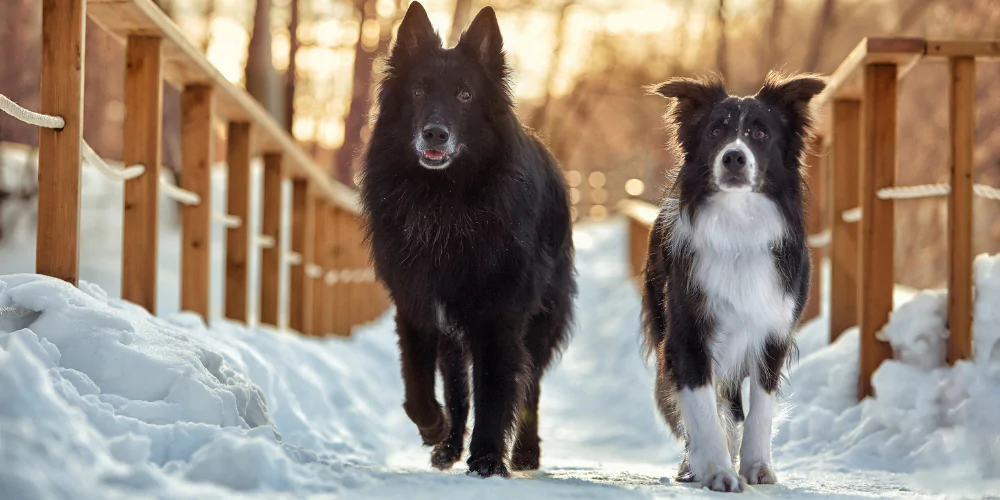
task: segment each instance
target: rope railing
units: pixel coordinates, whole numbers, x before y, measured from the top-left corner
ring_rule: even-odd
[[[301,265],[303,261],[301,253],[290,251],[284,253],[284,257],[286,261],[290,266],[294,266]]]
[[[225,227],[230,228],[239,228],[242,224],[242,220],[240,217],[228,214],[213,211],[211,215],[214,220],[219,223]]]
[[[306,263],[305,266],[305,274],[310,278],[315,279],[324,278],[324,271],[322,267],[316,264],[312,263]]]
[[[375,283],[375,277],[374,268],[363,268],[361,269],[349,269],[333,270],[327,271],[325,278],[325,282],[329,285],[360,283]]]
[[[112,167],[101,158],[86,141],[83,141],[82,155],[87,163],[94,167],[102,174],[106,177],[113,180],[121,180],[121,181],[133,179],[142,175],[145,173],[145,166],[140,164],[130,166],[123,168]]]
[[[274,237],[267,235],[258,235],[254,238],[257,246],[261,248],[266,249],[274,248],[276,243]]]
[[[43,114],[34,112],[22,107],[4,95],[0,93],[0,110],[16,119],[25,123],[44,128],[55,129],[62,129],[65,125],[65,120],[61,117]]]
[[[807,245],[812,248],[820,248],[828,246],[832,240],[832,231],[829,229],[827,229],[817,234],[807,236]]]
[[[898,186],[879,189],[875,195],[880,199],[886,200],[927,198],[950,195],[951,191],[950,185],[946,183],[930,184],[907,186]],[[1000,201],[1000,189],[982,184],[973,184],[973,191],[976,196],[989,200]],[[861,207],[855,208],[843,211],[841,215],[843,221],[850,223],[861,221]]]

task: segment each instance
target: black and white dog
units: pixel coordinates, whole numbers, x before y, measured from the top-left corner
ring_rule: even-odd
[[[656,401],[676,436],[686,439],[686,455],[678,473],[678,481],[696,481],[715,491],[741,491],[745,484],[770,484],[776,481],[771,462],[772,417],[783,365],[794,345],[793,332],[805,304],[809,287],[810,265],[804,225],[802,159],[811,130],[810,100],[825,88],[824,80],[808,75],[785,78],[771,74],[756,95],[743,98],[731,96],[718,80],[674,79],[652,87],[650,91],[675,100],[667,117],[682,162],[651,232],[643,295],[643,322],[648,350],[657,357]],[[740,383],[750,377],[749,412],[744,416]],[[739,452],[739,475],[735,469]]]
[[[361,196],[375,271],[394,299],[405,392],[404,410],[417,427],[425,444],[434,447],[431,464],[442,469],[451,467],[462,455],[470,399],[469,374],[471,364],[475,424],[470,443],[469,471],[482,476],[509,475],[507,460],[510,440],[514,443],[509,466],[517,470],[538,469],[540,457],[537,414],[541,375],[568,340],[575,290],[571,216],[566,187],[555,161],[539,140],[522,128],[515,115],[501,35],[494,11],[487,6],[478,14],[455,48],[445,49],[421,4],[413,2],[402,20],[378,93],[379,110],[362,168]],[[435,371],[441,372],[444,383],[445,412],[435,398]]]

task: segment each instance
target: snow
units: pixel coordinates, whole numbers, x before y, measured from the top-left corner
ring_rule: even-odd
[[[390,498],[666,498],[718,496],[696,486],[672,483],[682,449],[656,414],[652,400],[653,366],[640,356],[637,288],[628,275],[624,221],[580,225],[575,233],[580,286],[575,337],[543,382],[541,404],[542,470],[510,479],[465,477],[463,464],[448,472],[433,471],[417,433],[401,409],[402,393],[395,336],[390,315],[356,329],[350,338],[311,338],[269,328],[248,327],[213,318],[210,328],[198,317],[164,305],[158,317],[117,298],[117,256],[110,250],[121,238],[101,224],[120,224],[120,207],[105,194],[84,199],[84,279],[79,289],[32,273],[24,242],[33,235],[25,229],[1,248],[0,304],[38,310],[38,314],[0,318],[0,498],[297,498],[301,497]],[[877,370],[873,382],[878,398],[856,402],[858,331],[851,328],[830,345],[825,317],[804,325],[799,335],[800,357],[792,364],[783,388],[783,411],[775,423],[774,462],[780,485],[753,487],[744,495],[807,497],[977,498],[1000,494],[1000,296],[1000,256],[976,259],[975,359],[948,367],[943,361],[946,303],[944,292],[897,290],[895,311],[881,335],[891,343],[896,357]],[[176,281],[161,282],[161,301],[176,294]],[[165,243],[176,237],[176,227],[164,222]]]

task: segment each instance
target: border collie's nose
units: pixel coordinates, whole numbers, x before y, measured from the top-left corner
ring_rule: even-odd
[[[428,146],[440,146],[448,142],[449,136],[449,131],[443,126],[434,124],[425,126],[422,131],[422,137]]]
[[[727,152],[723,155],[722,162],[727,170],[740,170],[746,166],[746,156],[742,151],[736,150],[732,150]]]

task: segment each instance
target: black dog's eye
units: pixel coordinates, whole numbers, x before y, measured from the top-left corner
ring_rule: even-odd
[[[757,140],[763,140],[768,138],[768,135],[766,131],[762,129],[757,129],[753,134],[753,138]]]
[[[423,89],[419,88],[417,88],[413,90],[413,95],[416,97],[420,97],[424,96],[425,93]]]
[[[712,137],[716,137],[720,136],[722,132],[721,128],[716,127],[711,131],[711,135]]]
[[[464,102],[468,102],[472,99],[472,95],[469,91],[465,91],[463,90],[458,93],[457,97],[460,101]]]

